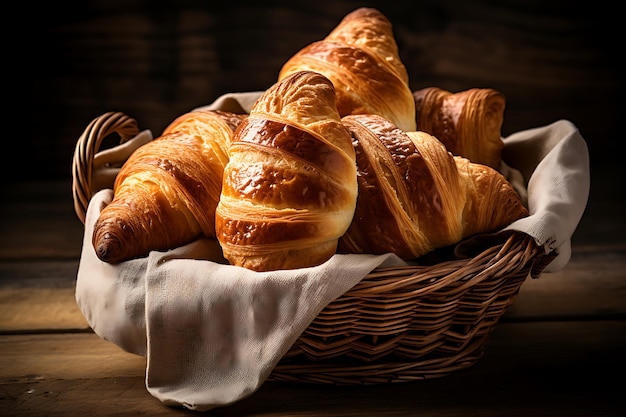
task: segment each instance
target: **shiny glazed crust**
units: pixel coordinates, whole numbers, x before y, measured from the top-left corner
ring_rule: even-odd
[[[351,132],[356,153],[358,170],[358,199],[354,218],[346,234],[340,239],[339,251],[345,253],[367,253],[378,254],[393,252],[406,260],[414,259],[436,249],[456,243],[462,239],[476,233],[493,232],[528,214],[519,196],[502,175],[490,167],[472,163],[465,158],[453,156],[435,137],[424,132],[404,132],[382,117],[374,115],[350,115],[341,119]]]
[[[279,80],[297,71],[308,70],[319,72],[331,80],[335,87],[337,99],[337,107],[341,116],[352,114],[378,114],[392,121],[403,130],[415,130],[415,103],[408,82],[408,77],[406,69],[400,58],[391,23],[382,13],[375,9],[362,7],[348,14],[328,36],[301,49],[284,64],[279,74]]]
[[[357,190],[355,156],[348,130],[341,122],[335,103],[335,92],[331,81],[319,73],[306,71],[295,73],[275,84],[258,99],[247,118],[237,131],[229,150],[229,161],[225,169],[222,193],[216,212],[216,232],[226,258],[231,264],[258,271],[306,267],[319,264],[327,260],[336,252],[337,242],[349,226],[355,209]]]

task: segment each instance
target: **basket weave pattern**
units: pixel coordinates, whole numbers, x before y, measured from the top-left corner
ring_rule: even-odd
[[[432,265],[417,265],[389,268],[377,268],[351,289],[324,308],[301,335],[274,369],[269,380],[339,384],[370,384],[407,381],[440,377],[471,366],[482,357],[491,332],[508,307],[514,302],[521,286],[528,276],[536,278],[555,255],[544,253],[529,235],[514,232],[505,242],[488,248],[472,258],[448,260]],[[73,192],[76,214],[83,223],[90,198],[97,190],[92,188],[93,162],[105,137],[117,133],[121,144],[139,133],[136,121],[122,112],[108,112],[93,120],[78,140],[73,162]]]

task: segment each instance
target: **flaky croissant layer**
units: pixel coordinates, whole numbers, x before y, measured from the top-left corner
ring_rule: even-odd
[[[485,164],[499,171],[501,163],[501,154],[504,143],[501,138],[501,129],[503,121],[506,102],[504,94],[492,88],[473,88],[455,93],[436,87],[428,87],[413,92],[415,101],[416,121],[416,129],[432,134],[445,145],[447,149],[455,155],[464,157],[475,163]]]
[[[101,212],[95,224],[92,242],[97,256],[103,261],[115,263],[146,255],[152,250],[167,250],[190,242],[199,236],[215,237],[214,215],[221,191],[223,170],[228,158],[227,152],[234,128],[247,116],[215,111],[196,111],[182,115],[170,124],[161,136],[137,149],[123,165],[115,180],[113,200]]]
[[[357,156],[358,176],[358,197],[355,215],[347,233],[340,239],[339,250],[345,253],[365,253],[378,254],[393,252],[406,260],[415,259],[435,249],[454,244],[464,238],[477,233],[493,232],[528,214],[518,194],[500,173],[486,165],[472,163],[468,159],[452,155],[441,142],[431,135],[420,131],[404,132],[389,121],[377,115],[351,115],[343,118],[343,122],[350,128]]]
[[[304,71],[295,73],[278,82],[264,93],[254,105],[247,120],[237,130],[229,150],[229,161],[225,168],[222,192],[216,211],[216,232],[225,257],[231,264],[258,271],[300,268],[319,264],[327,260],[335,253],[339,237],[344,234],[350,223],[355,209],[357,190],[355,156],[348,130],[341,122],[335,103],[335,91],[329,79],[319,73]]]
[[[324,39],[307,45],[291,57],[281,68],[278,79],[280,80],[296,72],[306,70],[318,72],[330,79],[335,87],[337,108],[341,116],[352,114],[377,114],[385,117],[404,130],[415,130],[415,103],[409,86],[407,71],[400,58],[391,23],[381,12],[373,8],[361,7],[346,15],[342,20]]]

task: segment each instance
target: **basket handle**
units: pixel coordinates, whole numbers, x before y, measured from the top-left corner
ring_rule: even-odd
[[[120,145],[127,143],[130,139],[138,135],[139,131],[136,120],[121,112],[107,112],[92,120],[78,140],[76,146],[73,159],[72,172],[73,181],[72,186],[75,212],[80,220],[84,225],[86,212],[90,200],[94,193],[103,188],[102,181],[93,180],[99,170],[109,170],[108,178],[113,178],[121,165],[128,156],[128,151],[123,161],[113,161],[111,155],[105,151],[99,153],[99,149],[104,139],[114,133],[120,136]]]

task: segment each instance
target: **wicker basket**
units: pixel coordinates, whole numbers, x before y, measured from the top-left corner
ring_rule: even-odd
[[[472,258],[448,260],[430,265],[375,269],[354,287],[328,305],[312,322],[275,368],[269,380],[340,384],[370,384],[408,381],[440,377],[471,366],[482,357],[491,332],[505,311],[515,300],[522,284],[528,277],[537,278],[555,255],[545,253],[530,236],[515,232],[503,243],[488,248]],[[93,120],[78,140],[73,162],[73,194],[76,214],[83,223],[90,198],[97,191],[91,187],[94,161],[105,138],[117,134],[122,144],[139,133],[136,120],[121,112],[109,112]]]

